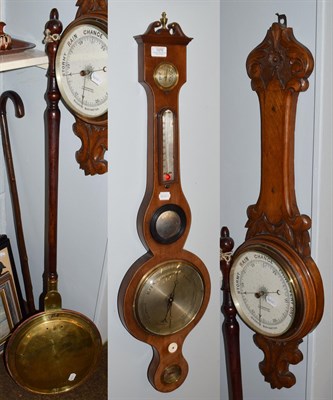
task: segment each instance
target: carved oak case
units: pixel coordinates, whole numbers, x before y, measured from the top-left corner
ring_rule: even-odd
[[[296,200],[294,178],[294,139],[296,108],[299,93],[308,89],[308,78],[313,70],[314,62],[310,51],[296,40],[291,29],[286,26],[286,16],[279,16],[279,23],[273,23],[262,43],[249,54],[246,65],[252,88],[258,94],[261,118],[261,184],[259,197],[256,204],[248,207],[248,216],[246,241],[236,250],[231,275],[231,285],[234,285],[233,299],[240,315],[243,319],[245,313],[251,314],[245,321],[256,333],[253,338],[257,346],[264,351],[265,358],[259,365],[261,372],[273,388],[290,387],[296,383],[296,378],[289,370],[289,364],[297,364],[304,358],[298,347],[304,337],[316,327],[322,316],[324,304],[323,284],[317,266],[311,257],[309,229],[311,228],[311,220],[308,216],[300,214]],[[242,278],[247,283],[255,281],[252,294],[242,283]],[[253,310],[244,311],[247,303],[256,304],[259,311]],[[247,264],[246,256],[253,260]],[[269,282],[275,282],[271,288]],[[263,261],[256,261],[260,256]]]

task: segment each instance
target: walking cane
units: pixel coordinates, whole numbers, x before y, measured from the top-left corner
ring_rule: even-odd
[[[21,98],[15,91],[5,91],[0,97],[0,125],[3,149],[7,172],[13,209],[15,230],[17,239],[18,249],[20,260],[26,296],[27,308],[28,314],[31,314],[35,312],[35,307],[31,280],[29,266],[24,237],[21,215],[18,192],[16,182],[12,155],[9,136],[6,109],[7,100],[11,99],[15,108],[15,114],[17,118],[22,118],[24,115],[24,106]]]

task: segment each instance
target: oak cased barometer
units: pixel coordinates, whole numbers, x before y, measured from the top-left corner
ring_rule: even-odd
[[[308,89],[308,78],[313,70],[314,62],[311,52],[295,39],[292,29],[286,26],[286,16],[278,15],[278,23],[273,23],[264,40],[248,56],[246,65],[253,89],[258,94],[261,117],[261,182],[259,198],[256,204],[249,206],[247,212],[248,218],[246,240],[236,251],[230,273],[230,289],[234,303],[241,318],[255,332],[254,340],[258,347],[264,351],[265,359],[259,364],[260,370],[272,388],[292,387],[297,379],[289,370],[289,364],[297,364],[304,358],[298,347],[304,337],[318,325],[323,313],[324,302],[323,285],[319,271],[311,255],[309,230],[312,226],[310,217],[299,212],[296,200],[294,177],[294,146],[296,107],[299,93]]]

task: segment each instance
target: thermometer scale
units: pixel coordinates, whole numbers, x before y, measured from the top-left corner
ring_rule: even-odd
[[[174,162],[174,113],[170,109],[166,109],[162,114],[162,176],[162,182],[166,185],[174,181],[175,177]]]

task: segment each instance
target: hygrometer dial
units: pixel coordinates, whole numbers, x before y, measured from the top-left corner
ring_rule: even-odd
[[[163,62],[157,66],[154,72],[154,80],[158,87],[164,90],[169,90],[173,89],[178,82],[179,76],[178,70],[177,70],[176,66],[169,62]]]

